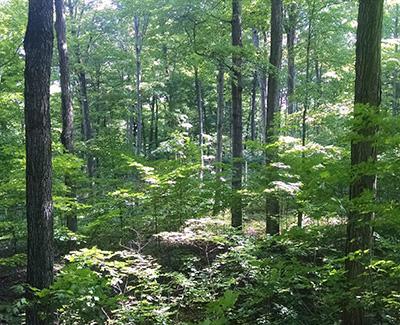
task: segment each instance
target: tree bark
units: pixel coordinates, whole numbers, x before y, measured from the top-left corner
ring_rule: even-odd
[[[231,204],[232,226],[236,228],[242,228],[242,200],[240,192],[242,188],[243,156],[243,141],[242,136],[243,132],[242,119],[242,91],[243,87],[242,82],[242,57],[239,51],[242,47],[241,13],[241,0],[232,0],[232,44],[235,48],[233,55],[232,53],[233,72],[231,84],[232,96],[232,190],[233,192]]]
[[[25,69],[25,114],[26,136],[26,205],[28,236],[27,281],[30,286],[41,289],[49,287],[53,280],[53,263],[54,255],[53,251],[52,180],[50,106],[50,78],[53,48],[53,2],[49,0],[29,0],[29,8],[28,23],[24,43],[26,64]],[[34,304],[27,309],[26,319],[27,324],[48,324],[50,321],[40,319],[38,306]]]
[[[73,153],[74,149],[73,138],[73,108],[70,87],[70,81],[69,58],[67,46],[66,32],[65,9],[63,0],[55,0],[55,4],[56,18],[55,27],[57,38],[57,45],[59,57],[60,80],[61,90],[61,102],[62,124],[62,128],[61,141],[64,147],[65,152],[69,153]],[[70,231],[77,232],[77,219],[76,215],[67,214],[67,226]],[[72,181],[69,175],[65,174],[64,179],[66,187],[70,189],[72,185]],[[69,195],[72,196],[71,192]]]
[[[350,200],[352,204],[348,215],[346,253],[350,254],[361,251],[361,259],[347,259],[345,266],[350,286],[360,289],[366,280],[362,275],[364,268],[363,262],[368,262],[368,257],[372,248],[372,231],[371,222],[374,216],[372,212],[368,212],[358,205],[358,200],[365,195],[371,195],[371,206],[375,199],[376,184],[375,165],[377,158],[376,142],[377,130],[376,119],[381,101],[381,46],[383,11],[383,0],[360,0],[359,6],[356,51],[356,66],[355,99],[353,131],[355,137],[352,141],[351,150],[352,182],[350,188]],[[367,324],[368,320],[362,307],[351,307],[347,305],[343,314],[343,324],[352,324],[356,325]],[[370,169],[366,171],[364,165],[368,163]]]
[[[275,114],[279,108],[280,89],[279,78],[279,74],[281,66],[282,56],[282,18],[283,13],[282,6],[282,0],[272,0],[271,5],[271,47],[269,63],[270,63],[270,69],[268,81],[267,108],[266,144],[273,142],[274,132],[275,127],[274,122]],[[279,234],[279,203],[277,199],[273,197],[271,197],[266,200],[266,227],[267,233],[272,235]],[[271,161],[271,158],[267,154],[266,161],[268,165]]]
[[[294,2],[288,6],[288,14],[287,37],[287,50],[288,68],[287,91],[287,100],[288,114],[293,114],[296,110],[296,104],[293,97],[294,97],[296,76],[295,57],[296,28],[297,24],[297,6]]]

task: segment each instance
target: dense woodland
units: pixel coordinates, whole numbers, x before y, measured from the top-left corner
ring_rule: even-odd
[[[179,324],[196,325],[259,324],[330,325],[400,324],[400,0],[0,0],[0,324]]]

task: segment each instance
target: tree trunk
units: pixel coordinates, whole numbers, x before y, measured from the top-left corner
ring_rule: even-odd
[[[53,251],[52,180],[50,106],[50,78],[53,48],[53,2],[49,0],[30,0],[29,8],[28,24],[24,43],[26,64],[25,69],[25,114],[26,136],[26,205],[28,236],[27,281],[30,286],[41,289],[50,286],[53,280],[53,263],[54,255]],[[52,321],[40,319],[38,306],[34,304],[27,309],[26,319],[27,324],[48,324]]]
[[[155,116],[155,125],[154,136],[155,148],[158,148],[159,144],[159,109],[159,103],[156,97],[155,104],[155,109],[156,107]]]
[[[214,201],[213,214],[216,215],[220,211],[221,205],[221,197],[220,199],[221,182],[222,162],[223,156],[223,135],[224,113],[224,107],[225,103],[224,96],[224,76],[225,72],[224,70],[224,66],[221,62],[218,69],[217,84],[217,127],[216,160],[215,158],[216,166],[216,180],[217,184],[215,193],[214,197],[215,203]]]
[[[287,100],[288,114],[293,114],[296,110],[296,105],[293,96],[294,96],[295,86],[296,73],[295,62],[295,48],[296,36],[297,14],[297,6],[294,2],[288,6],[288,15],[287,38],[287,48],[288,68],[287,91]]]
[[[142,149],[142,142],[143,138],[142,133],[143,128],[142,127],[142,112],[141,89],[141,79],[142,75],[141,68],[141,52],[142,46],[141,46],[140,23],[140,19],[136,14],[134,17],[135,47],[135,53],[136,69],[135,74],[136,82],[135,86],[136,90],[136,104],[137,122],[136,145],[136,154],[140,156]]]
[[[254,71],[253,75],[252,86],[251,97],[250,130],[250,139],[253,141],[257,140],[256,139],[256,111],[257,113],[256,105],[257,93],[257,89],[259,86],[258,66]],[[260,49],[259,48],[259,37],[257,29],[253,29],[253,44],[256,50]]]
[[[86,143],[92,139],[92,131],[90,115],[87,88],[87,83],[86,74],[82,67],[79,73],[80,97],[81,104],[82,110],[82,118],[83,138]],[[94,173],[94,160],[92,154],[89,153],[87,159],[87,171],[89,177],[93,177]],[[82,66],[83,63],[80,57],[79,61]]]
[[[400,110],[400,90],[399,73],[399,69],[395,67],[394,71],[393,82],[393,96],[392,103],[393,115],[398,115]],[[399,23],[400,9],[400,5],[396,4],[395,14],[394,35],[395,40],[396,38],[395,53],[399,53],[399,46],[397,43],[397,41],[399,37]]]
[[[262,143],[266,144],[266,135],[267,119],[266,104],[267,92],[266,94],[267,84],[267,75],[265,70],[264,69],[260,69],[259,76],[260,97],[260,101],[261,119],[262,119],[261,124],[261,139]],[[264,43],[267,44],[267,35],[268,34],[264,33]]]
[[[224,75],[225,73],[223,64],[220,64],[219,67],[217,81],[217,95],[218,99],[217,104],[217,147],[216,152],[217,174],[221,173],[221,167],[223,156],[223,135],[224,113],[224,107],[225,103],[224,98]]]
[[[374,171],[377,158],[376,143],[377,129],[376,120],[381,100],[381,46],[383,11],[383,0],[360,0],[359,6],[356,51],[356,68],[355,101],[353,131],[356,138],[352,140],[351,149],[352,182],[350,188],[350,200],[352,204],[348,215],[346,253],[351,254],[361,250],[362,254],[361,259],[348,259],[345,264],[350,287],[359,287],[357,296],[366,280],[362,275],[364,268],[363,262],[368,262],[368,254],[371,254],[372,244],[372,231],[371,222],[374,216],[372,212],[368,212],[357,204],[357,200],[366,195],[371,195],[371,206],[375,198],[376,184],[376,176]],[[345,308],[343,316],[343,324],[350,324],[359,325],[368,323],[364,310],[360,307],[351,307],[349,303]],[[367,162],[371,168],[366,172],[365,166]]]
[[[156,95],[153,95],[151,103],[151,117],[149,135],[149,150],[150,152],[154,149],[154,145],[155,135],[154,137],[155,129],[155,112],[156,100]]]
[[[282,56],[282,0],[272,0],[271,7],[271,45],[270,60],[269,60],[271,68],[269,74],[268,83],[267,108],[266,144],[273,142],[274,132],[274,117],[279,108],[280,89],[279,80],[279,74],[281,66]],[[267,198],[266,207],[266,227],[267,233],[272,235],[279,234],[279,203],[277,199],[273,197]],[[268,165],[271,161],[270,156],[269,158],[267,154],[266,161]]]
[[[241,13],[241,0],[232,0],[232,45],[237,49],[232,55],[233,69],[231,85],[232,91],[232,189],[233,193],[231,202],[232,226],[238,228],[242,228],[242,200],[240,192],[242,188],[243,143],[242,136],[243,131],[242,120],[242,65],[242,57],[238,50],[242,47]]]
[[[195,84],[196,100],[196,104],[198,112],[199,132],[199,139],[200,157],[200,161],[201,165],[200,170],[200,177],[201,181],[203,179],[204,159],[204,125],[204,114],[202,96],[202,89],[201,82],[199,78],[198,68],[196,66],[195,69]]]
[[[65,9],[63,0],[55,0],[55,5],[56,17],[55,28],[57,36],[57,45],[59,56],[60,82],[61,88],[61,102],[62,124],[62,128],[61,141],[64,147],[65,152],[69,153],[73,153],[74,149],[73,140],[73,110],[70,87],[69,57],[68,53],[66,36],[66,32]],[[70,231],[77,232],[77,219],[76,215],[67,214],[67,226]],[[72,181],[69,175],[65,174],[64,179],[66,187],[70,189],[72,185]],[[71,192],[69,195],[73,196]]]

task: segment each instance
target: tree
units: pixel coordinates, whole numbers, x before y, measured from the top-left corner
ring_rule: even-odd
[[[288,7],[287,14],[288,15],[287,20],[286,28],[287,40],[287,55],[288,67],[287,90],[287,98],[288,114],[292,114],[296,110],[294,98],[296,76],[295,57],[295,49],[297,21],[297,6],[295,3],[291,3]]]
[[[372,239],[372,229],[371,224],[374,214],[370,211],[365,211],[365,206],[361,206],[363,200],[368,199],[373,204],[376,187],[375,163],[377,159],[376,140],[377,130],[376,119],[381,101],[381,46],[383,11],[383,0],[361,0],[359,4],[356,52],[356,66],[355,99],[353,129],[353,139],[351,145],[351,157],[352,179],[350,190],[350,196],[351,208],[348,215],[346,253],[350,255],[360,251],[363,256],[370,254]],[[347,277],[352,285],[360,286],[360,277],[364,269],[362,260],[349,258],[346,262]],[[343,324],[366,324],[365,314],[361,307],[347,307],[343,315]]]
[[[140,155],[142,151],[143,141],[143,116],[141,84],[142,78],[142,63],[141,58],[143,45],[143,41],[148,25],[149,18],[146,14],[142,17],[135,15],[134,18],[135,49],[135,58],[136,66],[135,75],[136,101],[137,121],[136,144],[136,154]]]
[[[25,116],[26,138],[26,203],[28,234],[28,248],[27,281],[30,286],[41,289],[49,286],[53,280],[53,246],[52,181],[51,142],[50,109],[50,77],[53,47],[53,1],[47,0],[29,0],[29,6],[28,23],[24,43],[26,56],[25,79]],[[27,310],[27,324],[34,324],[47,324],[39,319],[39,309],[34,305]]]
[[[275,114],[279,108],[280,89],[279,74],[281,66],[282,56],[282,17],[283,13],[282,2],[281,0],[272,0],[271,5],[271,47],[269,63],[270,63],[270,69],[268,82],[267,105],[267,123],[265,132],[266,134],[266,143],[270,143],[273,141],[275,122]],[[279,203],[277,199],[273,197],[267,198],[266,207],[266,229],[269,234],[279,234]],[[271,158],[267,156],[266,162],[270,164]]]
[[[57,38],[57,45],[59,57],[60,80],[61,92],[61,102],[62,124],[61,142],[64,147],[66,153],[73,153],[74,149],[73,136],[73,108],[70,87],[70,81],[69,58],[67,45],[66,32],[65,9],[63,0],[55,0],[55,4],[56,18],[55,27]],[[72,231],[77,231],[77,217],[74,215],[67,215],[67,228]],[[71,181],[70,176],[66,174],[64,177],[66,186],[71,188]]]
[[[243,144],[242,135],[243,131],[242,120],[242,59],[240,51],[242,44],[241,17],[241,0],[232,0],[232,44],[234,48],[234,51],[232,55],[233,69],[231,85],[232,91],[232,187],[233,195],[231,204],[232,226],[238,228],[242,228],[242,200],[240,192],[242,188],[242,174]]]

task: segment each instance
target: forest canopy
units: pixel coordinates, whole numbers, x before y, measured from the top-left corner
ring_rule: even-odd
[[[400,1],[394,0],[45,0],[0,0],[0,324],[196,324],[200,325],[247,324],[400,324]]]

